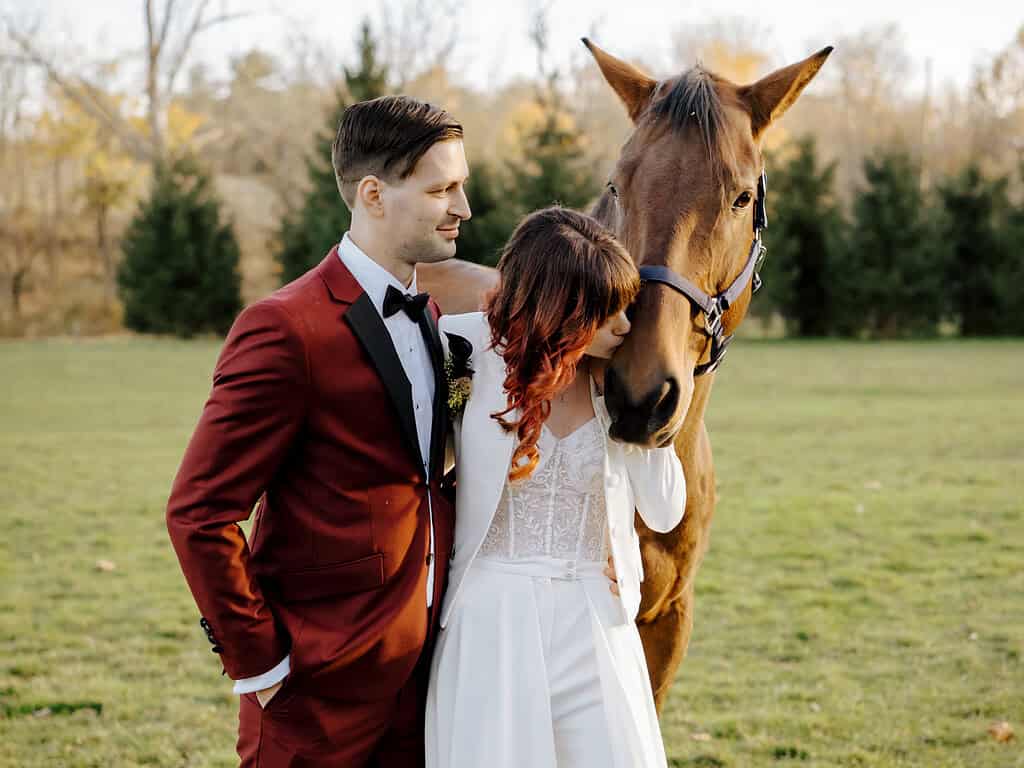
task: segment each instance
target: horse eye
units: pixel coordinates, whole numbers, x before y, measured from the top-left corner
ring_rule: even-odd
[[[752,196],[749,191],[745,191],[740,194],[734,202],[732,207],[741,209],[747,207],[752,200]]]

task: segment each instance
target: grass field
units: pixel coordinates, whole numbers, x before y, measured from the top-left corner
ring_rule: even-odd
[[[1024,342],[858,344],[749,342],[736,344],[718,378],[709,416],[721,494],[710,551],[698,579],[697,622],[691,649],[662,719],[672,766],[900,766],[986,768],[1024,767]],[[0,349],[0,766],[233,766],[236,702],[209,647],[167,539],[162,512],[171,480],[205,395],[218,343],[122,338],[91,342],[13,342]],[[986,733],[990,723],[1009,720],[1018,738],[999,744]]]

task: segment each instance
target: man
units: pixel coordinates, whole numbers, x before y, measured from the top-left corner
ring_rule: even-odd
[[[352,214],[351,229],[317,267],[242,313],[233,325],[215,368],[213,388],[174,483],[167,510],[168,529],[183,571],[203,616],[201,624],[241,697],[238,750],[243,766],[398,767],[422,765],[426,675],[451,550],[454,512],[441,487],[448,416],[436,304],[417,292],[415,265],[452,258],[460,225],[471,216],[464,189],[468,173],[460,126],[445,111],[407,97],[387,97],[353,105],[345,112],[331,153],[341,195]],[[254,512],[255,519],[248,543],[237,524]]]

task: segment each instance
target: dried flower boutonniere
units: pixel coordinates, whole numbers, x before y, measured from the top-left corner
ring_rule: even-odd
[[[469,363],[473,348],[471,343],[463,337],[456,334],[445,332],[449,342],[449,354],[444,361],[444,370],[448,392],[447,401],[450,417],[461,414],[472,391],[472,377],[474,372]]]

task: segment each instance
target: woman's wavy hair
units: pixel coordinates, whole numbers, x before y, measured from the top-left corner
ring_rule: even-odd
[[[531,213],[521,222],[506,245],[498,263],[499,283],[488,297],[484,308],[491,330],[491,345],[503,358],[506,365],[505,388],[508,408],[490,415],[508,432],[515,431],[518,440],[508,477],[512,482],[528,478],[540,461],[537,444],[554,395],[573,381],[579,362],[601,326],[633,302],[640,288],[639,274],[629,254],[608,229],[588,215],[557,206]],[[516,408],[521,412],[518,421],[510,421],[504,417]]]

